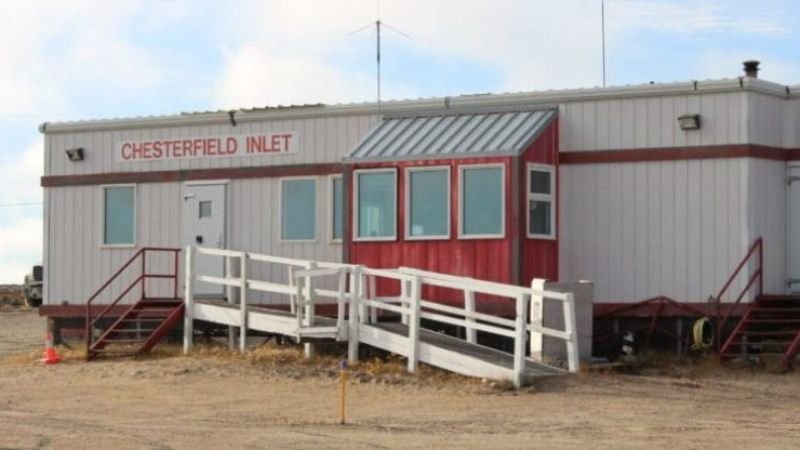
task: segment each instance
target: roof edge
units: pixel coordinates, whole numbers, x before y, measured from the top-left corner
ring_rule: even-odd
[[[486,107],[512,107],[526,105],[531,109],[538,105],[542,108],[560,103],[593,100],[747,91],[760,93],[780,98],[800,98],[800,85],[787,86],[760,79],[740,77],[729,79],[604,87],[511,93],[466,95],[423,99],[385,101],[381,103],[381,114],[423,113],[446,109]],[[231,114],[227,111],[205,113],[92,120],[69,122],[47,122],[45,127],[40,127],[40,131],[45,134],[76,132],[200,125],[215,125],[231,123]],[[377,115],[377,104],[373,102],[327,105],[311,108],[282,108],[258,110],[237,110],[233,113],[238,123],[268,120],[282,120],[353,115]]]

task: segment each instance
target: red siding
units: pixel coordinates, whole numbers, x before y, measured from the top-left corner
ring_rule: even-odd
[[[526,164],[532,162],[556,165],[558,148],[557,121],[554,121],[520,157],[467,158],[355,164],[347,170],[385,168],[389,167],[398,169],[397,227],[398,239],[390,242],[350,242],[346,254],[349,262],[377,268],[389,268],[404,266],[507,283],[529,283],[532,276],[557,279],[557,240],[531,240],[526,238],[527,191]],[[458,239],[459,197],[459,168],[466,165],[500,163],[505,166],[505,237],[494,239]],[[415,241],[405,241],[405,197],[406,167],[447,166],[451,171],[450,203],[451,207],[451,230],[450,239]],[[429,299],[444,302],[460,302],[463,294],[441,289],[426,289],[423,295]],[[378,286],[381,295],[398,295],[400,285],[386,282]],[[353,203],[349,202],[345,228],[345,233],[353,233]],[[348,177],[347,195],[352,199],[354,178]],[[516,258],[511,248],[520,244]],[[512,199],[519,199],[515,208]],[[481,298],[483,304],[491,299]]]
[[[520,180],[522,181],[520,198],[521,214],[520,230],[522,235],[523,248],[521,254],[521,277],[520,284],[527,285],[534,278],[544,278],[550,280],[558,280],[558,249],[559,225],[558,204],[559,200],[558,189],[558,119],[556,119],[542,133],[532,146],[525,151],[522,157],[523,162],[520,166],[521,173]],[[556,194],[556,204],[553,211],[556,216],[555,222],[556,240],[538,239],[527,239],[527,216],[528,212],[527,199],[527,163],[536,163],[556,166],[556,180],[555,184]]]
[[[432,160],[361,164],[354,166],[353,170],[392,167],[398,168],[398,222],[397,226],[398,240],[390,242],[350,242],[349,262],[377,268],[390,268],[404,266],[501,282],[511,282],[510,251],[510,230],[512,223],[511,208],[506,207],[506,237],[494,239],[458,239],[459,195],[459,167],[475,164],[502,163],[505,167],[505,182],[506,196],[510,196],[511,188],[510,165],[511,158],[465,158],[446,160]],[[449,166],[451,171],[451,183],[450,200],[451,212],[450,223],[450,239],[413,241],[405,241],[405,168],[425,166]],[[424,297],[446,301],[454,296],[457,300],[461,295],[442,289],[425,289]],[[378,289],[384,295],[397,295],[399,287],[385,283]],[[352,203],[347,220],[350,224],[347,228],[352,231],[353,207]]]

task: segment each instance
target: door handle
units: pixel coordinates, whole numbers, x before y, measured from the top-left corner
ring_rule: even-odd
[[[201,244],[203,243],[203,239],[202,235],[197,235],[195,238],[195,240],[197,244]]]

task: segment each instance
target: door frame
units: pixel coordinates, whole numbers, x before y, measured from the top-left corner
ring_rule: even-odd
[[[220,185],[225,187],[223,197],[225,204],[225,211],[223,217],[223,247],[229,246],[230,231],[230,224],[231,189],[229,189],[230,179],[216,179],[214,180],[201,180],[185,181],[181,183],[181,190],[180,194],[181,204],[181,210],[180,214],[181,222],[181,229],[179,239],[181,243],[181,249],[185,251],[184,243],[185,239],[186,225],[185,221],[188,220],[185,216],[186,212],[186,203],[188,192],[188,188],[192,186],[209,186]],[[185,281],[182,285],[182,289],[185,289]],[[203,294],[195,295],[202,298]],[[225,268],[223,263],[223,275]]]
[[[793,291],[793,285],[800,285],[800,278],[796,281],[792,283],[793,277],[791,272],[792,268],[792,250],[791,246],[792,242],[792,195],[791,197],[792,182],[800,183],[798,179],[791,179],[794,177],[800,176],[800,164],[794,164],[790,161],[786,166],[785,179],[786,192],[785,199],[785,244],[786,248],[785,261],[785,270],[784,291],[787,295],[798,291]],[[796,176],[793,172],[799,172]]]

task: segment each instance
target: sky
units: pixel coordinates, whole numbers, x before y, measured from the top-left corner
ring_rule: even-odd
[[[380,0],[231,0],[226,2],[197,0],[38,1],[0,0],[0,199],[0,283],[20,283],[31,266],[42,260],[42,189],[38,186],[43,166],[43,138],[37,127],[42,122],[146,115],[284,104],[375,101],[375,32],[370,28],[354,33],[379,18],[401,34],[385,28],[382,38],[383,99],[601,86],[602,80],[600,0]],[[611,85],[739,77],[743,59],[762,60],[761,77],[785,84],[800,84],[800,4],[797,0],[723,1],[671,0],[605,0],[607,81]]]

